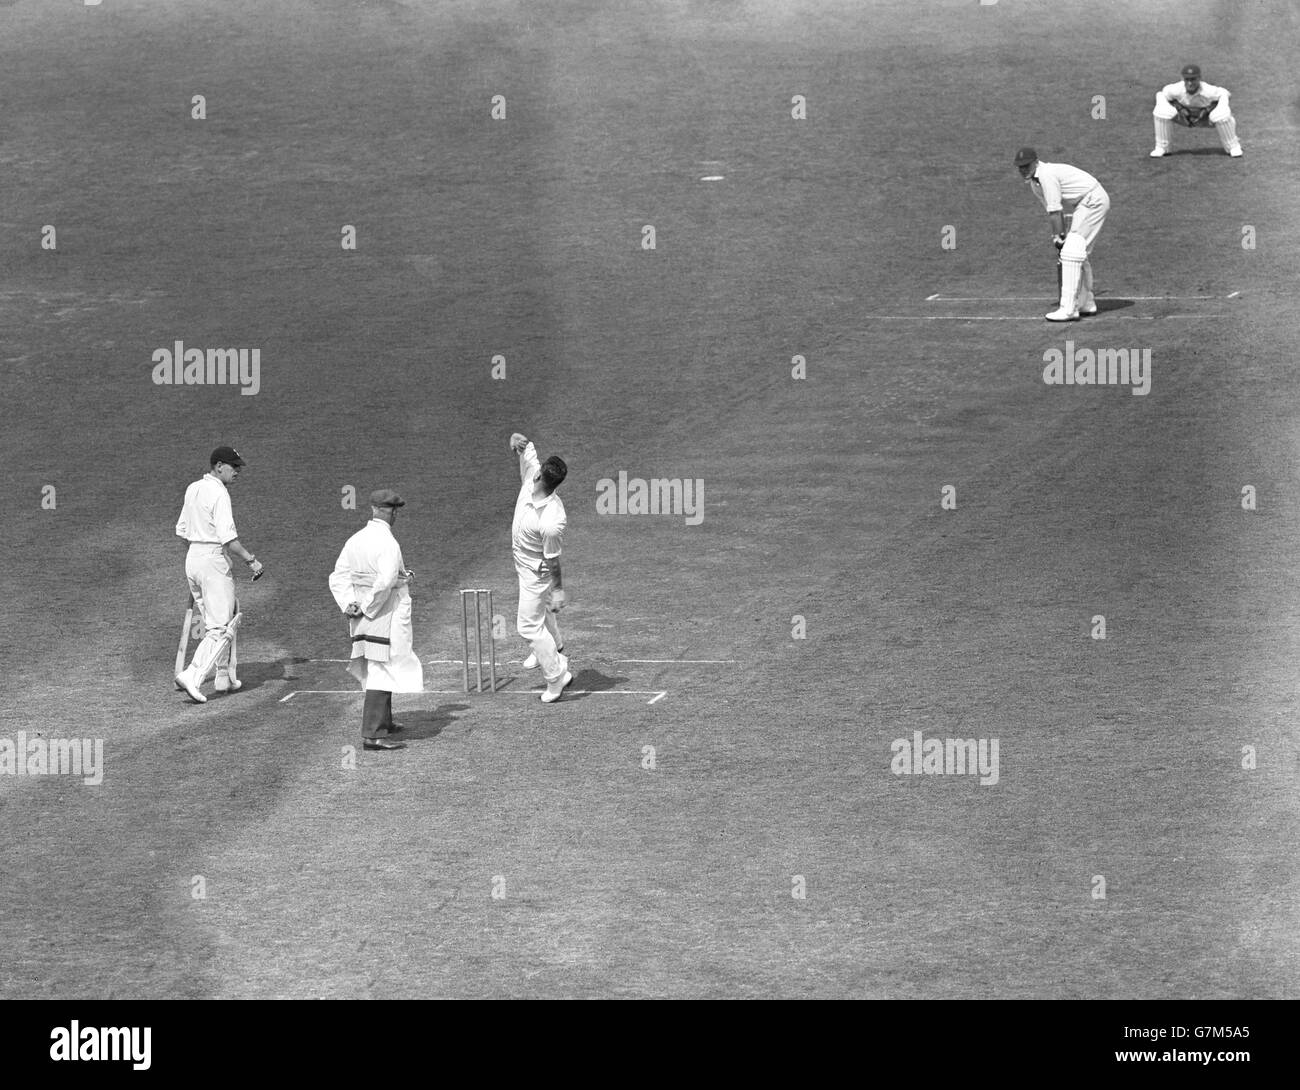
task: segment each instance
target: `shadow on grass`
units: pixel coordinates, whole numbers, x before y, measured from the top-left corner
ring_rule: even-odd
[[[455,719],[455,711],[464,710],[465,705],[457,704],[428,709],[415,709],[405,712],[394,713],[394,721],[404,729],[392,736],[395,741],[409,742],[437,738]]]
[[[572,683],[566,689],[562,699],[565,701],[586,699],[589,693],[603,692],[618,689],[630,680],[625,676],[616,677],[604,674],[593,668],[587,668],[575,674]]]
[[[298,666],[312,661],[305,657],[286,657],[270,662],[262,662],[239,660],[237,666],[237,675],[242,684],[241,693],[256,690],[266,683],[298,680]]]

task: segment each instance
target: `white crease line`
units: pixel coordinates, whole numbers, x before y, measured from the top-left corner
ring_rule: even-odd
[[[653,704],[668,695],[669,690],[583,690],[565,689],[565,695],[632,695],[653,697],[646,703]],[[363,691],[358,689],[347,690],[296,690],[286,695],[278,702],[285,703],[297,695],[363,695]],[[467,696],[474,695],[493,695],[486,691],[482,694],[472,689],[468,693],[461,689],[447,690],[419,690],[422,694]],[[543,689],[498,689],[496,695],[511,696],[529,696],[537,698]]]
[[[1215,295],[1155,296],[1106,295],[1098,297],[1100,301],[1176,301],[1217,299],[1222,297]],[[1010,297],[951,297],[937,294],[926,297],[925,301],[997,302],[1006,301],[1031,301],[1039,299],[1046,299],[1050,301],[1051,296],[1045,295]],[[1239,291],[1225,297],[1232,298],[1241,293]]]
[[[1026,321],[1045,322],[1042,317],[945,315],[905,316],[883,315],[869,316],[867,320],[906,320],[929,321],[954,320],[961,321]],[[1155,321],[1173,318],[1215,318],[1223,316],[1219,314],[1183,314],[1137,316],[1117,315],[1091,315],[1087,322],[1081,323],[1086,327],[1089,323],[1096,324],[1095,319],[1109,320]],[[1072,325],[1077,323],[1052,323],[1059,325]]]
[[[733,664],[738,660],[700,660],[678,659],[621,659],[612,661],[619,663],[636,663],[659,664],[679,663],[686,664]]]

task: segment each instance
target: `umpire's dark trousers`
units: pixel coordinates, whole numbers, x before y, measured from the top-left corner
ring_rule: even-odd
[[[368,689],[365,692],[362,732],[365,739],[381,737],[389,732],[393,725],[391,704],[392,693],[388,691]]]

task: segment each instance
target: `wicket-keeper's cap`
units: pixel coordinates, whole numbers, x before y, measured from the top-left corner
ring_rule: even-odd
[[[1038,157],[1036,151],[1031,147],[1026,147],[1021,148],[1016,152],[1014,162],[1016,166],[1022,166],[1037,161]]]
[[[1182,67],[1181,75],[1183,79],[1200,79],[1201,75],[1201,71],[1198,65],[1194,64],[1189,64]]]
[[[244,461],[235,449],[229,446],[220,446],[211,453],[209,465],[214,466],[220,462],[237,467],[245,465]]]
[[[380,489],[372,492],[369,498],[371,506],[397,508],[405,505],[405,501],[395,491],[388,489]]]

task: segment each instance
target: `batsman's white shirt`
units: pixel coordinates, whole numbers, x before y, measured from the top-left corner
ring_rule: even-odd
[[[215,474],[209,473],[187,487],[182,511],[175,528],[176,535],[189,541],[223,545],[239,537],[233,521],[232,505],[226,485]]]
[[[219,629],[231,621],[237,608],[232,572],[224,546],[238,537],[233,518],[231,501],[227,487],[215,474],[209,473],[187,487],[182,511],[175,528],[176,535],[190,542],[185,567],[189,588],[208,632]]]
[[[1085,171],[1070,165],[1039,161],[1030,180],[1031,188],[1048,213],[1059,211],[1073,211],[1079,201],[1100,184],[1096,178]]]
[[[364,641],[354,641],[348,670],[367,689],[399,693],[420,692],[423,688],[422,664],[413,650],[412,608],[401,550],[387,521],[372,519],[346,542],[329,579],[330,589],[341,611],[355,600],[367,618],[390,620],[388,661],[367,659]],[[350,632],[357,627],[353,621]]]
[[[1224,88],[1208,84],[1201,80],[1197,93],[1188,95],[1184,84],[1181,80],[1163,87],[1159,93],[1162,98],[1180,103],[1184,106],[1195,109],[1207,107],[1216,102],[1222,105],[1227,103],[1230,93]]]

